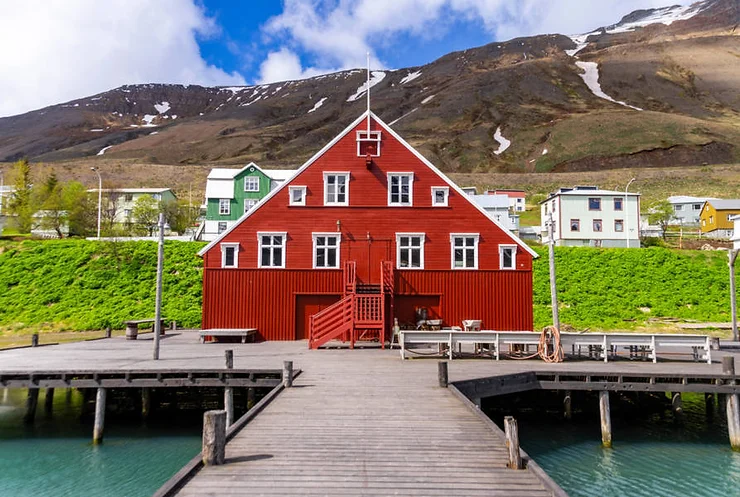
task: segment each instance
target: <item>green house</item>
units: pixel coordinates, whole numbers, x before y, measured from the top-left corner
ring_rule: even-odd
[[[206,194],[206,213],[205,220],[199,231],[201,240],[209,241],[213,240],[221,233],[227,230],[241,217],[253,207],[271,191],[294,174],[296,170],[280,170],[276,169],[264,170],[252,162],[240,169],[213,168],[207,177]]]

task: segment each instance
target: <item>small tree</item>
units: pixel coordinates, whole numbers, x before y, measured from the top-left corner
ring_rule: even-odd
[[[151,195],[144,195],[137,199],[132,210],[132,216],[134,223],[138,226],[150,236],[153,236],[154,230],[156,229],[158,222],[159,206],[156,200]]]
[[[118,216],[119,201],[121,196],[121,193],[112,189],[108,189],[108,191],[104,191],[102,195],[101,208],[101,230],[109,235],[113,234],[117,216]]]
[[[160,210],[164,213],[166,221],[169,225],[171,230],[181,235],[194,225],[197,220],[199,213],[197,208],[191,207],[185,202],[181,201],[170,200],[164,201],[160,204]]]
[[[30,165],[27,159],[23,159],[16,162],[13,167],[14,183],[14,190],[11,194],[7,203],[8,214],[12,217],[12,222],[20,233],[30,233],[33,226],[33,217],[36,211],[35,207],[31,182],[31,172]]]
[[[668,226],[670,222],[674,217],[674,210],[672,205],[666,200],[662,200],[653,203],[649,208],[648,222],[651,224],[658,224],[661,229],[662,238],[665,239]]]
[[[72,181],[64,185],[63,194],[63,200],[67,213],[68,228],[70,236],[88,236],[95,233],[97,224],[97,195],[91,196],[83,184],[75,181]]]

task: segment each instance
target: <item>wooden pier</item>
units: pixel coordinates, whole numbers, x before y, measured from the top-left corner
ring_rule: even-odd
[[[694,362],[575,361],[554,365],[535,360],[526,361],[460,360],[448,365],[449,389],[440,385],[444,378],[437,359],[400,360],[398,352],[373,348],[352,351],[344,349],[307,350],[305,342],[272,342],[252,344],[200,344],[197,332],[182,332],[162,339],[160,361],[151,360],[151,336],[133,342],[119,338],[46,347],[0,351],[0,387],[61,388],[77,385],[81,388],[125,388],[126,384],[152,388],[165,382],[186,386],[195,382],[234,389],[278,385],[285,360],[292,361],[296,375],[291,386],[274,395],[246,420],[236,420],[229,436],[224,464],[198,468],[197,460],[166,485],[158,495],[468,495],[545,496],[566,494],[523,452],[524,470],[508,469],[510,458],[503,432],[479,411],[474,402],[485,396],[537,388],[558,389],[568,392],[580,389],[609,390],[654,388],[672,392],[702,391],[736,396],[740,381],[722,370],[722,364]],[[233,369],[225,369],[224,352],[233,348]]]

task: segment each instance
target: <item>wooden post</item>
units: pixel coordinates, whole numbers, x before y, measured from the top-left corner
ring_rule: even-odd
[[[612,448],[612,431],[610,413],[609,392],[604,390],[599,392],[600,419],[602,439],[602,445],[606,448]]]
[[[448,363],[445,361],[438,361],[438,376],[439,386],[443,388],[447,388],[448,384]]]
[[[170,323],[170,327],[171,331],[176,331],[177,329],[177,325],[176,320],[172,320]]]
[[[216,411],[212,410],[204,413],[203,425],[202,453],[204,465],[217,465],[224,464],[225,457],[226,433],[226,411]]]
[[[142,411],[142,420],[147,421],[151,413],[151,389],[146,387],[141,389]]]
[[[112,334],[112,330],[110,326],[107,326],[105,330],[105,338],[111,338]]]
[[[509,460],[507,466],[512,469],[522,469],[522,462],[519,443],[518,427],[516,419],[511,416],[506,416],[504,420],[504,424],[506,440],[506,445],[508,450]]]
[[[730,283],[731,320],[732,318],[732,332],[733,340],[736,341],[740,340],[738,332],[737,317],[736,287],[735,280],[735,263],[739,250],[728,250],[729,261]]]
[[[233,388],[227,385],[224,389],[224,409],[226,412],[226,428],[232,425],[234,420],[234,407]],[[225,350],[225,365],[226,369],[233,369],[233,350]]]
[[[157,268],[156,285],[155,306],[154,339],[154,344],[153,359],[158,361],[160,348],[160,336],[162,329],[161,313],[162,301],[162,286],[163,272],[164,250],[164,214],[160,212],[158,222],[159,230],[158,251]]]
[[[734,375],[735,371],[734,356],[723,356],[722,359],[722,373],[725,375]]]
[[[39,343],[39,337],[38,333],[34,333],[32,336],[31,341],[31,346],[33,347],[37,347]]]
[[[708,418],[712,418],[714,413],[715,397],[713,393],[705,393],[705,413]]]
[[[683,413],[683,409],[682,396],[680,392],[672,392],[671,402],[672,404],[672,410],[674,414],[679,415]]]
[[[255,395],[256,391],[254,387],[251,387],[247,389],[247,408],[248,410],[252,408],[254,406],[255,402]]]
[[[282,376],[283,385],[287,388],[292,387],[293,381],[293,361],[284,361],[284,365],[283,369]]]
[[[571,391],[565,391],[564,400],[563,399],[564,409],[564,417],[567,421],[572,419],[572,395]]]
[[[44,410],[46,414],[52,414],[53,408],[54,388],[47,388],[45,393]]]
[[[736,451],[740,451],[740,403],[738,394],[731,394],[727,396],[726,408],[728,429],[729,438],[732,450]]]
[[[549,242],[548,244],[549,266],[550,285],[553,325],[560,331],[559,311],[557,295],[556,278],[554,251],[554,223],[552,213],[550,213],[548,223]]]
[[[24,423],[28,424],[32,424],[35,419],[36,410],[38,401],[39,389],[33,388],[35,389],[29,389],[26,404],[26,411],[23,419]]]
[[[102,443],[103,439],[106,402],[106,396],[107,392],[105,387],[99,387],[97,390],[95,409],[95,414],[93,436],[93,444],[96,445]]]

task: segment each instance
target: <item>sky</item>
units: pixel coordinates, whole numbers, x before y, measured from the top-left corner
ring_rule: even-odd
[[[398,69],[426,64],[449,52],[530,35],[551,33],[580,34],[615,22],[632,10],[686,3],[690,0],[104,0],[0,0],[0,118],[96,94],[127,84],[168,83],[238,86],[297,79],[366,65],[366,53],[370,53],[372,69]]]

